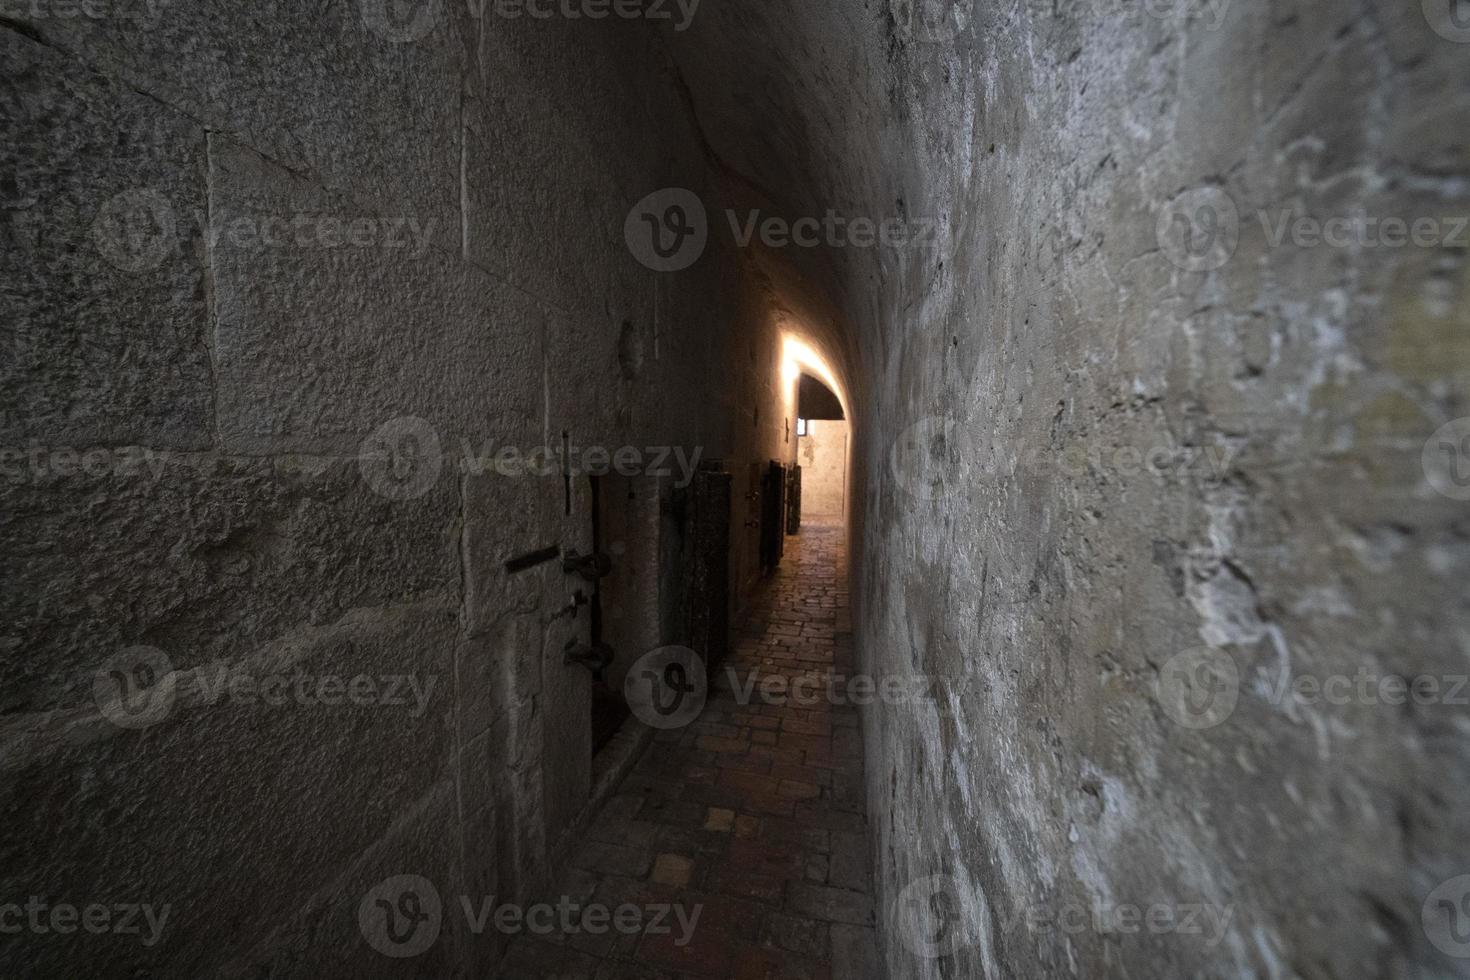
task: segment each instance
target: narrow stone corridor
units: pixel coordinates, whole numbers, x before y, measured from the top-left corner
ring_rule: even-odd
[[[863,754],[857,707],[828,695],[854,674],[844,529],[835,524],[815,524],[788,539],[781,567],[755,597],[735,636],[732,656],[710,676],[711,696],[699,718],[684,728],[661,731],[636,768],[606,803],[556,895],[575,905],[672,904],[700,910],[686,941],[678,928],[661,935],[624,935],[573,930],[517,939],[502,966],[500,976],[623,980],[672,977],[829,978],[848,980],[879,976],[863,794]]]
[[[905,980],[1470,980],[1470,0],[179,0],[20,0],[0,8],[0,834],[0,979],[422,980],[830,977]]]

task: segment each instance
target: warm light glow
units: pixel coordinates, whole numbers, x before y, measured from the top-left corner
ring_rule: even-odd
[[[831,389],[843,407],[844,415],[850,416],[845,394],[834,373],[818,353],[805,342],[788,333],[783,335],[782,377],[788,385],[794,384],[802,373],[808,373],[819,379]]]

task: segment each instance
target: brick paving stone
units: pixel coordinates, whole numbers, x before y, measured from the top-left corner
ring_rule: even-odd
[[[871,924],[873,918],[872,901],[868,895],[858,892],[804,882],[792,882],[788,888],[788,906],[795,913],[828,922],[861,925]]]
[[[640,811],[638,819],[657,824],[692,827],[702,826],[708,809],[691,799],[684,800],[666,799],[650,796]],[[705,789],[708,787],[685,787],[687,788]]]
[[[593,980],[601,962],[596,957],[562,946],[549,944],[536,939],[518,939],[511,947],[500,967],[499,974],[504,977],[536,977],[545,980]]]
[[[733,770],[726,770],[720,775],[719,786],[737,790],[744,794],[753,795],[775,793],[781,781],[771,776]]]
[[[673,853],[704,859],[722,854],[729,840],[728,834],[699,828],[666,826],[661,829],[656,841],[657,853]]]
[[[774,913],[767,918],[764,940],[767,944],[794,952],[808,955],[828,947],[830,924],[783,913]]]
[[[579,850],[573,862],[576,868],[604,875],[639,876],[645,873],[651,864],[651,856],[647,850],[595,841],[586,844]]]
[[[867,892],[870,887],[867,841],[863,834],[835,833],[831,835],[831,850],[828,881],[832,885],[853,890]]]
[[[821,853],[811,853],[804,855],[805,867],[805,876],[807,880],[819,883],[829,883],[829,856]]]
[[[714,871],[707,878],[707,889],[719,894],[763,903],[778,908],[782,903],[784,895],[784,879],[776,876],[758,874],[745,869],[720,868]]]
[[[679,901],[692,913],[696,907],[700,913],[692,931],[687,931],[672,917],[664,923],[665,930],[658,933],[647,930],[637,948],[637,960],[659,968],[676,970],[698,976],[727,977],[732,975],[740,949],[754,946],[753,937],[758,936],[763,910],[753,903],[705,893],[684,892]]]
[[[711,735],[701,735],[696,743],[701,750],[722,754],[741,753],[750,748],[746,739]]]
[[[677,854],[663,853],[656,856],[651,877],[657,883],[681,888],[689,886],[694,870],[694,862],[690,859]]]
[[[881,980],[883,974],[877,946],[874,928],[848,925],[832,925],[831,930],[831,966],[834,977],[840,977],[846,980]]]
[[[829,966],[814,959],[779,950],[759,948],[746,948],[741,950],[732,977],[736,980],[831,980],[833,975]]]
[[[660,826],[656,824],[635,820],[607,820],[603,819],[588,828],[588,835],[592,840],[629,847],[646,849],[652,846]]]
[[[778,791],[781,795],[797,799],[815,799],[821,795],[821,787],[811,783],[789,780],[781,780],[778,787]]]

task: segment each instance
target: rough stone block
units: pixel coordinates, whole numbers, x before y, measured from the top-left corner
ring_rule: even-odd
[[[452,604],[436,603],[359,611],[281,639],[255,655],[197,669],[181,679],[167,710],[149,727],[121,728],[94,714],[40,740],[7,746],[6,836],[2,854],[9,879],[25,894],[171,905],[174,918],[156,945],[79,943],[69,935],[4,947],[11,972],[96,970],[110,960],[117,969],[179,970],[197,975],[272,951],[253,946],[311,904],[380,839],[434,797],[436,785],[451,785],[452,648],[457,624]],[[439,876],[453,866],[426,859],[426,866],[399,870]],[[396,678],[416,678],[421,698]],[[218,915],[234,924],[228,935],[217,930]],[[356,948],[355,928],[337,935]],[[405,861],[420,851],[408,846],[400,855]],[[350,895],[352,917],[362,895]],[[217,887],[220,874],[228,875],[229,888]]]
[[[802,881],[793,881],[788,886],[788,901],[790,907],[795,913],[826,922],[868,926],[873,920],[872,898],[864,894]]]
[[[401,20],[391,16],[394,5],[358,1],[323,7],[273,0],[246,8],[221,0],[192,0],[188,3],[119,1],[102,5],[106,16],[58,16],[56,4],[34,4],[17,13],[26,30],[161,104],[171,106],[211,131],[252,146],[296,172],[305,172],[377,213],[408,213],[433,226],[440,244],[458,248],[461,166],[460,93],[471,65],[470,30],[464,4],[418,4]],[[420,23],[420,11],[432,14]]]
[[[446,482],[412,503],[387,500],[368,487],[358,466],[341,461],[294,457],[273,460],[130,450],[106,455],[105,466],[54,469],[0,486],[0,532],[9,556],[0,602],[7,653],[0,663],[6,710],[36,712],[91,703],[93,677],[115,653],[138,644],[161,648],[180,670],[218,659],[245,657],[303,625],[326,625],[352,608],[444,595],[457,577],[455,541],[456,487]]]
[[[195,219],[206,211],[204,132],[196,121],[114,80],[95,74],[56,51],[0,25],[0,86],[4,93],[6,136],[0,149],[5,198],[0,218],[0,316],[8,347],[0,363],[0,445],[17,450],[39,447],[47,451],[133,444],[189,450],[209,446],[213,424],[208,326],[207,261]]]
[[[434,245],[403,216],[377,214],[223,136],[210,137],[211,212],[226,222],[211,252],[216,314],[215,354],[220,438],[227,448],[253,452],[318,451],[361,453],[370,434],[389,440],[391,450],[407,435],[419,442],[403,451],[418,453],[439,478],[453,478],[468,446],[477,451],[491,440],[521,446],[534,433],[543,383],[540,343],[542,314],[526,295]]]

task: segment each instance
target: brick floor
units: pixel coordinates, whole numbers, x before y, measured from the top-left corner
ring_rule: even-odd
[[[499,975],[596,980],[699,978],[863,980],[878,977],[857,709],[849,703],[828,703],[826,675],[853,675],[845,544],[840,527],[808,524],[797,537],[788,538],[782,566],[756,597],[745,621],[735,632],[731,657],[711,678],[711,697],[700,718],[682,730],[660,732],[639,764],[605,805],[559,894],[586,897],[609,904],[671,902],[702,909],[692,930],[627,935],[574,932],[514,940]],[[772,678],[820,680],[799,704],[761,696]],[[748,699],[739,694],[753,678],[757,682]]]

